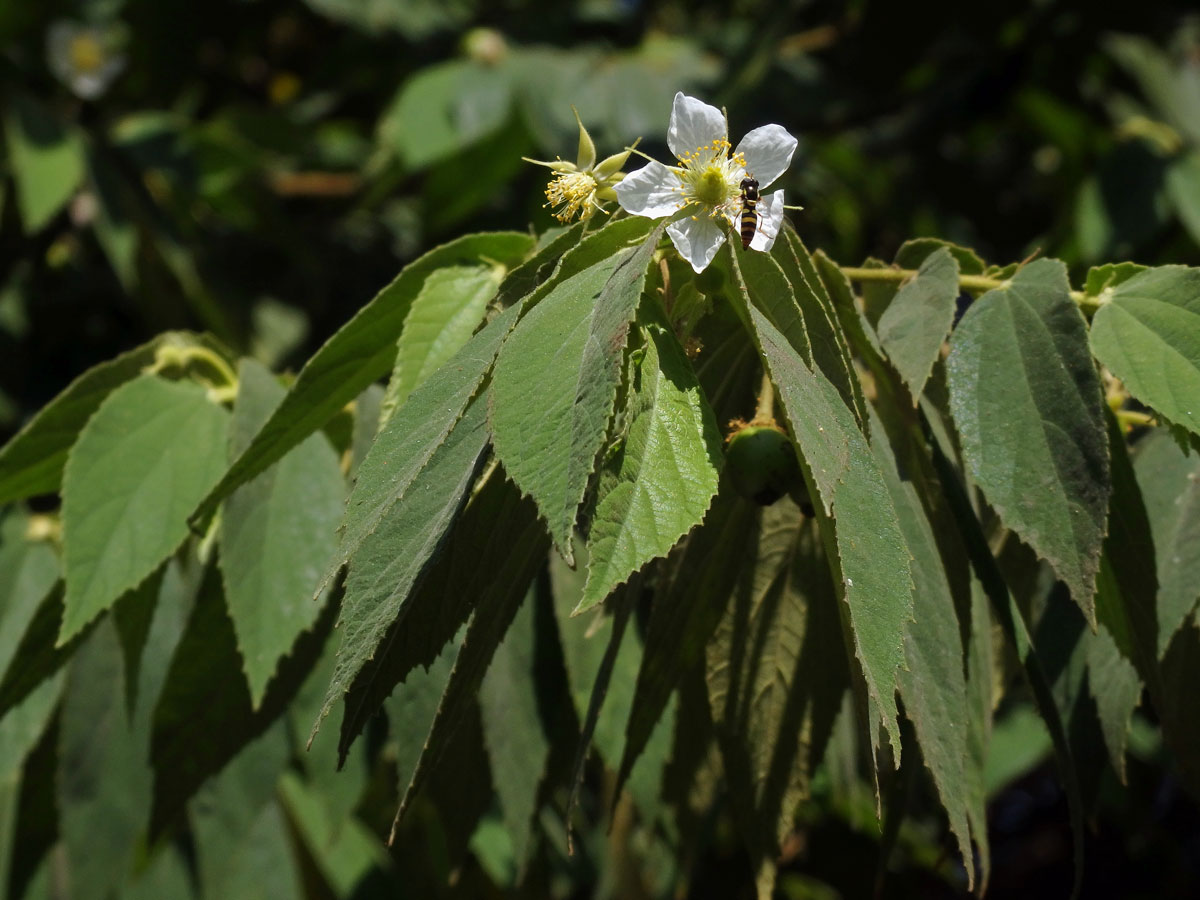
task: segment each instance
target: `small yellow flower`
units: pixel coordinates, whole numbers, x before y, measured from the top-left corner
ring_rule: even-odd
[[[617,199],[614,188],[625,175],[621,170],[630,155],[632,148],[610,156],[597,163],[594,143],[573,107],[579,128],[579,142],[576,162],[572,163],[559,158],[552,162],[523,158],[528,162],[548,167],[555,173],[546,188],[547,206],[553,208],[553,216],[564,224],[578,217],[586,221],[598,210],[604,211],[604,203]]]

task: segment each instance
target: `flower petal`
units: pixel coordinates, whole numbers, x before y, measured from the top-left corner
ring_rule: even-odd
[[[675,247],[682,257],[689,262],[697,273],[703,271],[712,261],[726,237],[726,232],[715,218],[705,215],[701,215],[695,218],[686,218],[669,226],[667,230]]]
[[[618,200],[623,209],[634,215],[657,218],[671,214],[680,208],[682,200],[679,190],[679,179],[673,170],[653,160],[642,168],[626,175],[615,187]]]
[[[756,179],[759,183],[760,190],[770,185],[787,169],[798,143],[797,139],[779,125],[772,124],[756,128],[747,133],[740,142],[735,152],[743,154],[746,162],[745,168],[748,175]]]
[[[667,142],[672,153],[679,159],[719,139],[725,138],[727,129],[724,116],[720,110],[697,99],[678,92],[675,96],[669,126]]]
[[[782,225],[784,206],[784,193],[781,189],[760,198],[755,210],[759,215],[758,227],[750,244],[750,249],[762,251],[768,251],[772,248]]]

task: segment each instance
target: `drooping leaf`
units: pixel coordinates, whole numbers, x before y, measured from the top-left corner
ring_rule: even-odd
[[[876,419],[871,428],[876,438],[872,448],[895,506],[911,558],[914,593],[913,621],[907,627],[904,638],[906,666],[898,672],[898,684],[906,718],[911,722],[925,764],[931,775],[966,869],[969,889],[974,887],[971,815],[983,820],[986,811],[982,805],[974,807],[969,790],[970,729],[962,726],[970,720],[963,653],[954,599],[935,535],[913,482],[904,479],[888,442],[883,424]],[[986,843],[986,832],[976,837]],[[941,249],[932,258],[948,253]]]
[[[302,635],[288,656],[282,660],[259,706],[253,707],[237,649],[236,638],[215,567],[207,566],[185,631],[171,659],[165,685],[154,709],[149,758],[155,771],[151,834],[157,834],[178,815],[203,782],[221,770],[246,744],[265,731],[293,699],[305,676],[316,662],[332,627],[335,604],[330,603],[314,629]]]
[[[153,362],[159,346],[189,342],[190,338],[182,333],[167,333],[144,345],[94,367],[77,378],[61,393],[34,416],[0,451],[0,504],[39,494],[58,492],[67,455],[87,421],[113,390],[134,378]]]
[[[384,425],[359,469],[356,484],[347,504],[338,551],[323,580],[323,586],[331,581],[339,568],[354,556],[401,500],[412,494],[419,479],[428,484],[428,469],[440,448],[457,431],[459,443],[467,433],[484,434],[479,423],[460,431],[457,424],[491,367],[497,352],[519,314],[519,307],[513,307],[490,323],[415,392],[401,410]],[[477,408],[485,404],[476,401]]]
[[[191,382],[169,382],[152,375],[142,375],[112,392],[82,430],[64,469],[62,513],[66,591],[60,641],[70,639],[125,591],[136,586],[184,541],[188,534],[187,516],[202,496],[216,483],[222,471],[229,415],[206,397],[205,389]]]
[[[1053,745],[1067,799],[1072,832],[1075,873],[1072,896],[1078,896],[1083,870],[1084,810],[1079,778],[1067,730],[1059,711],[1045,665],[1032,642],[1022,611],[1011,595],[961,480],[961,475],[951,462],[941,439],[934,436],[933,429],[926,420],[923,430],[932,452],[933,467],[941,483],[948,507],[959,528],[965,549],[979,583],[991,606],[992,616],[1012,651],[1020,661],[1039,714]],[[990,764],[984,776],[985,785],[993,784]],[[972,750],[977,753],[978,726],[974,731]],[[1001,756],[999,750],[988,759]],[[972,622],[979,618],[973,613]]]
[[[183,631],[189,592],[187,584],[173,566],[154,582],[159,602],[150,607],[151,614],[137,666],[131,666],[114,616],[102,620],[88,632],[70,663],[59,728],[57,793],[61,831],[76,896],[106,898],[135,864],[149,822],[153,781],[148,752],[154,707],[166,679],[171,654]]]
[[[324,604],[313,600],[314,591],[335,549],[337,525],[342,515],[344,484],[336,455],[323,433],[310,435],[274,465],[233,492],[224,503],[220,526],[220,564],[228,605],[253,703],[259,704],[279,659],[286,654],[299,634],[314,625]],[[242,359],[238,375],[238,393],[230,428],[229,458],[237,458],[282,399],[286,391],[263,365],[249,359]]]
[[[762,253],[739,253],[731,249],[735,243],[731,238],[722,249],[722,254],[730,252],[730,267],[738,287],[745,292],[749,300],[787,339],[793,348],[809,366],[813,365],[813,355],[804,315],[796,298],[796,293],[783,267],[773,256]],[[734,310],[741,310],[736,304]]]
[[[538,519],[534,505],[497,469],[476,492],[446,537],[445,546],[431,564],[381,642],[379,651],[365,663],[347,692],[339,742],[342,754],[399,682],[407,682],[416,668],[429,666],[466,621],[475,606],[503,605],[511,595],[524,596],[538,566],[543,563],[550,541]]]
[[[1095,623],[1093,597],[1110,490],[1109,464],[1099,380],[1086,344],[1085,321],[1070,297],[1064,264],[1045,258],[1020,269],[1007,288],[990,291],[971,305],[954,332],[947,364],[951,410],[970,472],[1001,519],[1054,568],[1089,621]]]
[[[25,516],[9,515],[0,520],[0,672],[4,672],[9,668],[21,640],[38,609],[53,587],[59,576],[59,563],[54,551],[48,542],[28,540],[27,532],[29,521]]]
[[[247,889],[237,881],[246,878],[247,873],[239,870],[236,862],[242,853],[259,817],[275,795],[277,784],[288,763],[290,749],[285,726],[278,722],[262,735],[249,742],[219,774],[205,782],[188,804],[188,818],[195,846],[198,880],[205,897],[222,897]]]
[[[808,796],[812,772],[822,756],[849,678],[835,594],[813,525],[791,500],[784,498],[762,512],[756,551],[741,568],[742,581],[706,649],[709,699],[733,804],[755,872],[778,856],[781,843],[791,829],[797,805]]]
[[[1158,587],[1156,607],[1157,629],[1157,657],[1165,655],[1173,635],[1200,601],[1200,457],[1184,454],[1165,431],[1155,431],[1144,438],[1138,445],[1133,462],[1152,537]]]
[[[603,485],[591,523],[588,547],[588,578],[576,613],[600,603],[618,585],[652,559],[665,555],[677,541],[702,520],[717,489],[722,458],[718,428],[684,353],[672,334],[658,327],[650,327],[635,373],[627,413],[628,430],[617,458],[611,462],[616,477]]]
[[[966,697],[968,706],[967,741],[969,755],[965,763],[966,776],[967,808],[972,837],[978,853],[978,891],[980,895],[986,894],[991,872],[991,855],[987,824],[987,788],[986,775],[991,742],[994,701],[993,685],[995,657],[991,616],[988,611],[987,598],[978,580],[971,578],[971,606],[969,638],[966,648]]]
[[[661,230],[656,229],[636,250],[625,250],[557,283],[526,316],[500,352],[496,365],[491,398],[495,449],[509,475],[523,492],[533,497],[558,549],[571,562],[571,532],[611,416],[620,377],[622,354],[641,293],[647,266]]]
[[[912,615],[912,584],[909,555],[891,497],[866,440],[837,391],[822,375],[811,371],[756,309],[749,309],[758,340],[796,444],[814,504],[820,503],[822,536],[847,609],[853,645],[862,668],[868,694],[878,709],[899,756],[895,695],[897,670],[904,664],[903,632]]]
[[[45,680],[18,704],[0,719],[0,782],[10,779],[15,783],[19,778],[21,765],[43,734],[62,693],[64,678],[59,674]]]
[[[725,610],[737,580],[739,568],[756,532],[757,506],[739,498],[725,479],[703,523],[669,561],[664,590],[656,597],[647,626],[643,656],[626,727],[626,737],[618,774],[617,791],[625,784],[665,710],[674,689],[685,674],[702,664],[705,648]]]
[[[63,208],[83,180],[86,164],[82,136],[76,129],[65,125],[50,111],[21,91],[10,91],[6,97],[8,108],[4,121],[10,172],[15,182],[18,205],[26,232],[31,234],[41,229]]]
[[[949,249],[942,247],[926,257],[914,278],[902,286],[883,312],[877,326],[878,338],[886,354],[907,386],[916,405],[953,322],[958,292],[958,266]]]
[[[1193,618],[1175,633],[1162,660],[1163,693],[1161,699],[1156,701],[1156,710],[1161,720],[1165,742],[1172,752],[1184,783],[1194,797],[1200,796],[1200,718],[1197,714],[1195,685],[1200,681],[1200,627]]]
[[[435,249],[408,265],[399,275],[318,350],[304,366],[285,399],[216,486],[196,509],[194,519],[206,518],[231,491],[282,457],[286,452],[318,428],[377,379],[388,373],[393,365],[397,341],[413,300],[430,273],[444,266],[477,263],[482,256],[514,266],[532,245],[532,237],[508,231],[465,236]]]
[[[452,671],[410,781],[401,791],[401,801],[392,825],[392,838],[413,799],[427,781],[448,747],[456,741],[456,733],[472,716],[478,729],[478,708],[475,701],[479,687],[498,647],[526,597],[514,593],[502,599],[506,602],[478,608],[468,625]]]
[[[374,531],[368,533],[351,560],[339,624],[342,635],[337,664],[328,690],[322,716],[347,692],[365,664],[379,653],[384,639],[464,503],[487,444],[485,402],[476,399],[420,472],[414,474],[410,495],[393,505]],[[372,461],[369,455],[363,469]]]
[[[412,392],[466,343],[482,320],[488,303],[495,296],[504,272],[494,265],[450,266],[436,270],[429,275],[413,301],[398,341],[398,352],[384,400],[382,414],[384,422],[401,406]]]
[[[539,713],[536,686],[536,648],[537,634],[536,605],[532,600],[523,604],[496,653],[480,687],[479,698],[484,738],[505,824],[513,842],[515,856],[521,871],[529,852],[539,792],[551,747],[550,740]]]
[[[60,773],[58,797],[63,835],[72,876],[73,892],[82,898],[106,898],[133,863],[132,852],[149,810],[152,774],[145,758],[145,735],[130,727],[126,714],[122,653],[114,624],[107,619],[89,634],[72,661],[60,732]]]
[[[804,315],[805,326],[812,348],[814,364],[836,388],[861,425],[866,419],[866,405],[844,333],[838,325],[838,316],[831,297],[808,250],[790,225],[783,228],[783,241],[777,241],[775,252],[792,284],[797,301]]]
[[[1103,304],[1093,318],[1090,336],[1092,352],[1128,389],[1132,395],[1168,418],[1172,422],[1200,435],[1200,269],[1177,266],[1164,266],[1142,272],[1112,288],[1110,302]]]
[[[343,820],[332,818],[316,792],[292,772],[286,772],[279,784],[280,800],[294,828],[335,896],[339,898],[351,898],[373,869],[385,868],[389,862],[386,852],[377,838],[358,819]]]

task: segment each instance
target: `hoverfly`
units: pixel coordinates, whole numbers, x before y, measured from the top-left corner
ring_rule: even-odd
[[[759,182],[754,178],[747,176],[741,181],[742,201],[742,208],[740,216],[740,227],[743,249],[749,249],[751,242],[758,227],[759,216],[756,211],[756,206],[760,198],[759,193]]]

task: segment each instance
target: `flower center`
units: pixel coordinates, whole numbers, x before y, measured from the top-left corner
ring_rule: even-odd
[[[682,195],[685,203],[695,203],[707,208],[712,216],[731,215],[740,201],[741,192],[740,183],[745,174],[745,159],[741,153],[730,154],[731,145],[727,140],[718,139],[680,157],[681,166],[676,170],[680,179],[679,191]]]
[[[584,215],[589,216],[597,186],[595,179],[589,174],[581,172],[564,172],[552,179],[546,189],[547,205],[557,207],[553,214],[561,222],[567,222],[574,218],[585,206]]]
[[[94,36],[87,34],[76,35],[71,41],[68,50],[68,55],[72,66],[81,73],[88,74],[98,71],[103,65],[105,61],[105,51],[101,44]]]

